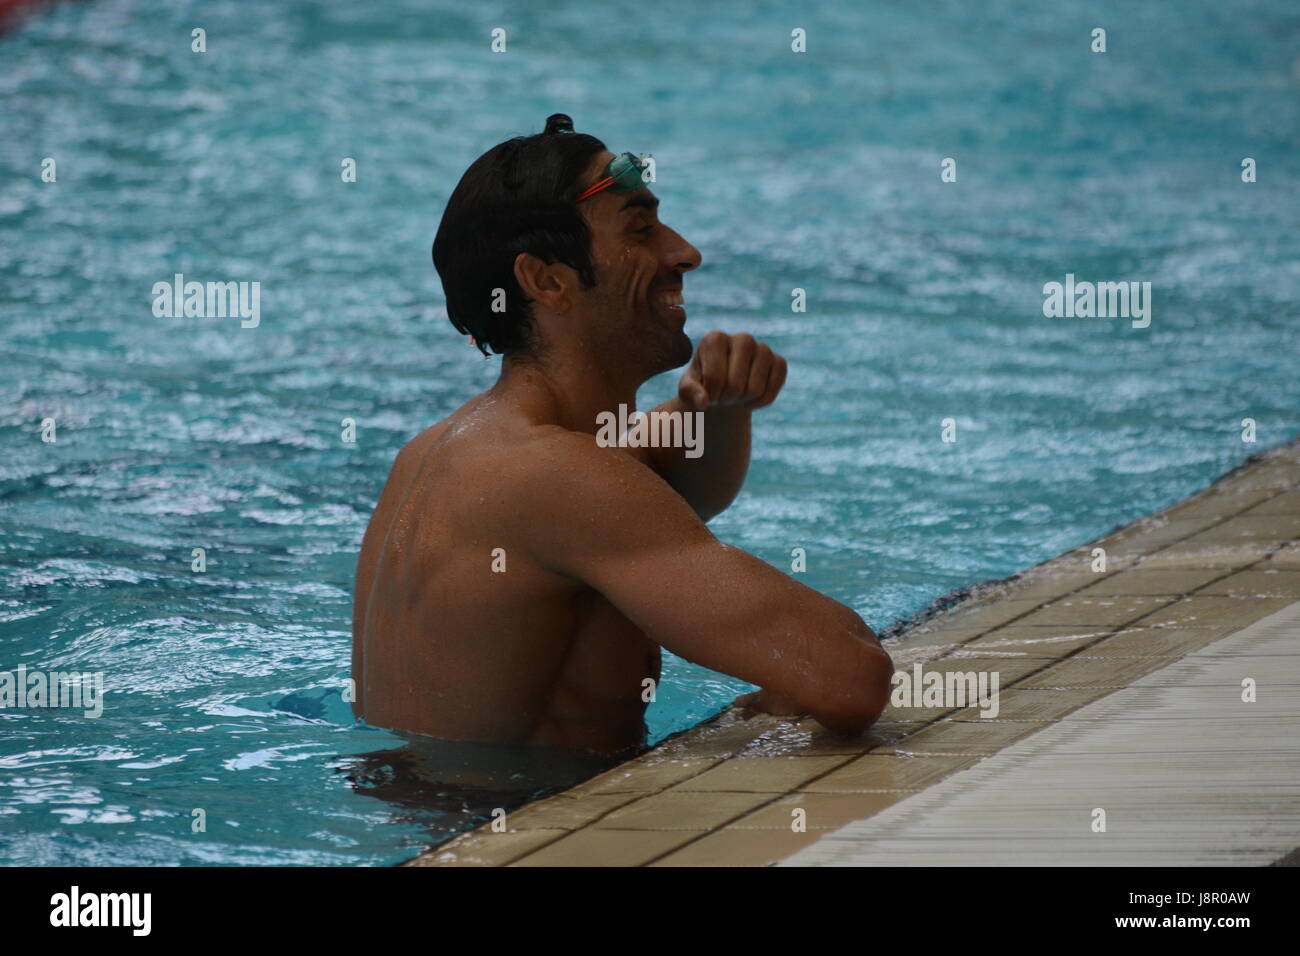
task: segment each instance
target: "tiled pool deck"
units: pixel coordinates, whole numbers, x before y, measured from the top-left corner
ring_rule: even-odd
[[[889,708],[865,737],[835,737],[809,719],[797,721],[762,715],[743,721],[734,708],[572,789],[510,812],[501,833],[487,824],[423,854],[406,865],[632,866],[771,865],[793,857],[839,829],[862,822],[1022,741],[1077,711],[1300,600],[1300,440],[1251,458],[1201,493],[1009,579],[978,588],[961,603],[887,643],[900,671],[922,662],[926,671],[997,672],[1000,676],[999,714],[982,719],[978,708]],[[1095,548],[1105,549],[1105,571],[1093,571]],[[802,811],[806,830],[793,828],[794,810]]]

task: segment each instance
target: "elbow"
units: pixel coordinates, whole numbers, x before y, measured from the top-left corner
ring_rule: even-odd
[[[835,705],[827,708],[818,708],[811,713],[827,730],[839,735],[856,736],[865,732],[880,716],[888,704],[892,687],[893,663],[887,652],[877,644],[864,642],[860,661],[856,667],[847,669],[849,678],[834,696]]]

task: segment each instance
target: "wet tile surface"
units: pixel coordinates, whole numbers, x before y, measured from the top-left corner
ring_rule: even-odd
[[[1300,644],[1300,602],[1185,657],[982,760],[971,769],[825,835],[784,862],[789,865],[1259,866],[1273,863],[1294,849],[1300,829]],[[1253,675],[1253,693],[1242,687],[1242,675]]]
[[[654,862],[652,866],[770,866],[815,842],[819,835],[816,831],[797,832],[787,831],[764,831],[758,840],[750,830],[728,829],[710,834]]]
[[[1049,603],[1017,621],[1022,626],[1123,626],[1151,614],[1175,600],[1176,596],[1119,595],[1099,597],[1087,597],[1080,595],[1071,595]]]
[[[697,791],[680,791],[672,790],[634,801],[603,817],[591,826],[597,829],[636,830],[711,830],[781,795],[781,793]]]
[[[638,866],[643,865],[691,841],[699,834],[684,830],[602,830],[588,828],[568,833],[562,838],[510,864],[516,866]]]
[[[1139,565],[1106,578],[1078,592],[1078,597],[1091,598],[1112,595],[1151,596],[1182,596],[1193,592],[1224,575],[1224,570],[1191,567],[1156,569]]]
[[[968,767],[979,758],[970,755],[913,756],[899,753],[881,754],[873,752],[857,759],[805,786],[803,791],[813,793],[857,793],[862,792],[918,789],[953,772]]]
[[[677,785],[668,793],[694,791],[787,792],[798,789],[809,781],[845,763],[850,758],[846,756],[742,757],[727,761]]]

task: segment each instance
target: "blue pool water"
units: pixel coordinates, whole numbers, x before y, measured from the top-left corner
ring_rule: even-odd
[[[615,149],[654,153],[663,217],[702,250],[704,266],[685,280],[691,332],[752,330],[790,358],[789,384],[778,403],[758,415],[753,466],[742,498],[712,525],[718,536],[787,569],[793,547],[808,550],[807,583],[854,607],[879,631],[951,590],[1036,563],[1194,491],[1253,452],[1299,432],[1297,303],[1300,299],[1300,12],[1292,2],[1089,3],[1080,13],[1042,2],[782,4],[608,3],[542,12],[537,4],[224,2],[158,4],[104,0],[44,8],[0,40],[0,669],[103,671],[104,716],[38,709],[0,711],[0,861],[25,863],[386,864],[483,819],[480,791],[403,789],[384,752],[408,754],[398,736],[353,724],[340,690],[349,673],[351,578],[362,532],[397,449],[493,380],[496,371],[447,324],[428,250],[447,195],[470,160],[560,110]],[[173,277],[262,282],[261,321],[155,318],[150,288]],[[1152,322],[1044,317],[1042,285],[1065,278],[1152,282]],[[656,741],[717,711],[747,685],[672,659],[649,721]],[[508,788],[516,798],[542,785],[522,763]],[[647,406],[674,390],[668,375],[643,389]],[[1107,53],[1088,51],[1092,27],[1108,29]],[[792,28],[808,30],[808,54],[789,52]],[[492,28],[506,29],[507,53],[489,52]],[[357,159],[358,182],[341,182],[342,158]],[[193,28],[206,29],[208,53],[190,52]],[[341,419],[357,421],[357,443],[340,442]],[[1242,157],[1256,159],[1258,182],[1241,182]],[[807,313],[790,312],[794,287],[808,291]],[[957,182],[939,181],[944,157],[957,159]],[[1242,419],[1257,421],[1258,443],[1242,442]],[[40,181],[43,158],[56,159],[57,182]],[[958,441],[940,441],[943,419],[955,419]],[[57,442],[40,441],[44,418],[56,420]],[[190,570],[196,547],[207,549],[207,572]]]

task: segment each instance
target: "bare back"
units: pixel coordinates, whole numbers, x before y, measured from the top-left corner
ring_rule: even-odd
[[[358,567],[354,611],[354,678],[357,683],[356,713],[369,723],[452,739],[538,744],[614,753],[645,742],[643,681],[660,677],[660,648],[593,588],[538,562],[515,532],[528,524],[504,478],[527,467],[531,448],[557,431],[484,394],[413,439],[399,454],[364,537]]]

